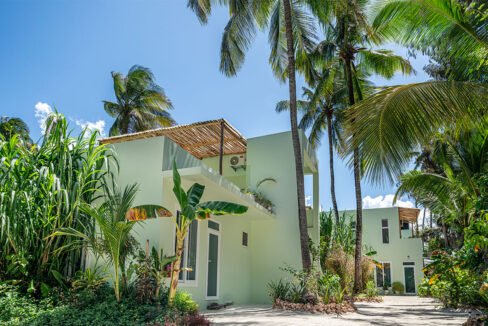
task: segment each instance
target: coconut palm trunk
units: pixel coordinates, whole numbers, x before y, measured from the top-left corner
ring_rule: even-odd
[[[359,293],[361,290],[362,279],[361,281],[361,261],[362,255],[361,251],[362,247],[362,203],[360,167],[359,150],[356,146],[353,153],[353,162],[354,178],[356,202],[356,232],[355,251],[354,274],[354,293]],[[354,105],[355,103],[354,91],[352,75],[352,62],[351,55],[346,54],[344,60],[346,80],[347,85],[349,102],[350,106]]]
[[[328,109],[327,118],[328,143],[329,149],[329,163],[330,177],[331,197],[335,218],[336,224],[340,223],[339,222],[339,215],[336,197],[335,188],[335,183],[334,160],[334,148],[333,141],[332,136],[333,138],[332,123],[333,109],[329,107]]]
[[[302,156],[298,130],[297,115],[296,83],[295,72],[295,57],[293,41],[293,36],[291,10],[290,0],[283,0],[284,8],[285,25],[287,46],[288,66],[288,78],[290,102],[290,118],[292,138],[295,161],[298,204],[298,214],[302,264],[304,271],[310,272],[312,264],[309,248],[309,239],[307,225],[305,204],[304,183],[304,178]]]

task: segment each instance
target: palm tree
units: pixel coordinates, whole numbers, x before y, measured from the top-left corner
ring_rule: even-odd
[[[118,72],[112,72],[116,102],[107,101],[103,101],[105,111],[115,120],[109,132],[110,136],[132,133],[162,127],[173,126],[175,122],[168,111],[174,107],[162,88],[155,83],[153,74],[149,69],[135,65],[129,70],[127,77]]]
[[[8,117],[2,116],[0,119],[0,133],[7,141],[15,135],[17,135],[24,143],[31,144],[33,139],[30,138],[28,125],[20,118]]]
[[[334,155],[335,148],[337,148],[342,131],[342,120],[344,105],[345,89],[339,78],[331,83],[327,83],[328,88],[320,88],[313,90],[303,87],[303,95],[307,100],[297,101],[298,110],[302,112],[303,114],[298,127],[304,130],[310,129],[310,133],[308,139],[313,148],[319,147],[325,130],[327,131],[329,158],[330,186],[331,192],[331,199],[336,223],[339,223],[339,214],[335,190]],[[278,113],[289,110],[289,101],[279,101],[276,106],[276,110]],[[320,77],[321,81],[326,77]],[[321,96],[316,93],[321,92]]]
[[[348,102],[349,106],[354,106],[356,102],[363,100],[365,96],[360,81],[360,72],[373,73],[389,78],[398,70],[406,74],[412,73],[413,69],[408,61],[399,56],[394,55],[391,51],[370,49],[374,45],[379,44],[382,40],[373,33],[365,15],[365,10],[368,0],[328,1],[315,0],[310,2],[312,10],[318,18],[324,28],[325,40],[319,43],[315,52],[316,60],[324,60],[331,63],[335,62],[341,66],[344,72],[344,80],[347,91]],[[354,175],[356,208],[356,234],[354,291],[358,293],[361,289],[362,284],[361,280],[362,218],[361,167],[362,154],[359,146],[352,145],[351,148]],[[355,133],[350,136],[355,140]],[[330,22],[334,22],[333,26]]]
[[[121,291],[127,283],[126,269],[128,256],[136,254],[137,242],[131,233],[136,223],[149,217],[155,217],[161,214],[162,207],[154,205],[145,205],[134,207],[133,206],[138,189],[136,185],[129,185],[121,192],[117,190],[113,191],[106,188],[105,193],[106,199],[100,206],[96,207],[85,203],[80,206],[81,210],[87,215],[93,218],[96,225],[96,229],[92,224],[84,225],[84,232],[73,228],[58,228],[50,237],[56,237],[63,236],[76,238],[79,240],[71,242],[69,246],[60,248],[58,251],[68,250],[82,247],[91,249],[96,256],[106,258],[114,267],[113,279],[115,296],[118,302],[121,298]]]
[[[290,121],[294,154],[297,190],[298,212],[302,264],[305,271],[310,271],[312,264],[309,248],[309,239],[306,218],[303,165],[297,118],[296,79],[295,73],[297,60],[303,64],[308,60],[305,53],[310,51],[314,46],[315,32],[313,21],[306,7],[307,1],[301,0],[251,0],[247,1],[219,1],[229,6],[230,18],[224,30],[221,46],[221,55],[220,70],[228,76],[234,76],[244,63],[245,53],[249,47],[257,30],[269,28],[269,41],[271,48],[269,61],[276,76],[282,81],[288,80],[290,103]],[[188,7],[194,11],[202,23],[206,23],[211,11],[211,0],[188,0]]]
[[[488,64],[488,20],[485,19],[488,9],[480,3],[448,0],[396,0],[381,4],[377,11],[373,26],[378,34],[390,40],[428,52],[440,50],[445,59],[458,64],[451,67],[451,74],[448,81],[433,81],[389,87],[355,106],[348,117],[351,126],[347,140],[349,153],[356,147],[362,148],[365,173],[370,180],[377,182],[394,181],[410,163],[411,153],[416,147],[429,141],[441,129],[455,125],[466,127],[476,123],[481,130],[487,127],[487,122],[483,118],[488,108],[488,85],[485,78],[477,78],[479,71],[486,71]]]
[[[477,207],[477,202],[483,186],[478,177],[488,172],[488,158],[487,154],[488,142],[488,129],[481,130],[474,128],[458,132],[450,129],[442,134],[438,134],[432,144],[432,150],[428,155],[428,160],[435,164],[435,169],[430,168],[432,163],[419,170],[412,170],[400,176],[400,184],[396,194],[395,199],[405,194],[414,196],[420,204],[441,217],[442,226],[450,225],[456,229],[458,234],[462,234],[464,229],[481,216],[480,211],[481,207]],[[446,243],[454,243],[446,237]]]

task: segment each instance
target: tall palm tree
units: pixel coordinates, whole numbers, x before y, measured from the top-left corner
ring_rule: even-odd
[[[296,61],[302,62],[307,60],[305,53],[310,51],[314,47],[315,32],[314,23],[306,7],[308,1],[302,0],[240,0],[238,1],[218,1],[229,7],[230,19],[224,30],[221,46],[221,55],[220,70],[228,76],[234,76],[243,64],[246,52],[250,45],[258,29],[269,29],[269,41],[271,48],[269,60],[275,75],[282,81],[288,80],[290,103],[290,121],[295,162],[296,181],[297,187],[298,215],[302,262],[304,271],[310,271],[312,264],[309,248],[309,239],[306,218],[303,165],[302,156],[298,127],[296,88]],[[194,11],[202,23],[206,23],[212,7],[212,0],[188,0],[188,7]]]
[[[482,129],[487,128],[487,122],[483,118],[488,109],[488,85],[484,78],[476,78],[480,70],[486,71],[488,64],[488,21],[485,17],[488,13],[488,8],[481,3],[449,0],[396,0],[387,2],[381,2],[377,9],[373,25],[377,33],[390,40],[425,51],[435,51],[440,48],[447,59],[459,63],[451,67],[452,73],[449,81],[434,81],[396,86],[387,88],[355,106],[348,117],[351,126],[347,142],[349,152],[358,147],[362,149],[366,177],[376,182],[394,182],[411,161],[410,153],[418,146],[427,142],[441,129],[455,125],[465,127],[475,123]],[[465,80],[476,80],[479,82],[458,82]]]
[[[0,119],[0,133],[7,141],[15,135],[17,135],[24,143],[31,144],[32,140],[29,134],[30,131],[27,124],[23,120],[19,118],[2,116]]]
[[[380,44],[382,40],[374,34],[365,14],[368,0],[333,1],[311,0],[311,8],[320,21],[325,30],[326,39],[318,44],[315,56],[326,61],[335,61],[343,68],[349,106],[354,106],[356,102],[363,100],[365,95],[361,86],[358,68],[361,64],[361,71],[368,73],[374,73],[389,78],[398,70],[406,74],[412,73],[413,69],[408,61],[399,56],[394,55],[391,51],[383,50],[373,50],[372,46]],[[361,290],[362,228],[361,162],[362,156],[359,146],[352,146],[351,148],[354,176],[356,207],[356,234],[354,291],[357,293]],[[355,138],[354,132],[351,138]]]
[[[341,79],[338,78],[332,82],[327,83],[327,87],[322,87],[314,90],[303,87],[303,94],[304,100],[297,101],[298,110],[302,112],[303,114],[298,127],[304,130],[310,129],[310,133],[308,139],[313,148],[320,146],[325,129],[327,132],[329,159],[330,184],[331,198],[336,223],[339,223],[339,214],[335,189],[334,153],[339,144],[342,131],[343,110],[345,107],[344,102],[346,91]],[[289,101],[279,101],[276,106],[276,110],[278,113],[289,110]],[[327,78],[315,73],[321,81]]]
[[[172,126],[175,122],[168,111],[174,107],[162,88],[155,83],[153,74],[149,69],[135,65],[129,70],[127,77],[118,72],[112,72],[116,102],[107,101],[103,101],[105,111],[115,120],[109,132],[110,136],[132,133],[161,127]]]

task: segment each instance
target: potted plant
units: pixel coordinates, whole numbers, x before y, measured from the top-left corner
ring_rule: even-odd
[[[403,283],[396,281],[397,282],[393,282],[392,287],[393,293],[396,294],[403,294],[405,289]]]
[[[389,289],[387,285],[385,283],[383,286],[383,293],[386,295],[390,294],[389,293]]]

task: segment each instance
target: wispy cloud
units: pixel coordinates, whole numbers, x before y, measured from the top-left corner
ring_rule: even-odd
[[[46,121],[48,116],[53,112],[52,107],[48,104],[40,101],[35,104],[34,108],[35,112],[35,116],[39,124],[40,129],[42,134],[45,134],[46,128]]]
[[[386,194],[388,195],[374,197],[368,196],[364,197],[362,201],[363,208],[367,209],[370,208],[376,208],[393,207],[393,201],[394,195],[392,194]],[[397,200],[395,204],[395,206],[411,208],[415,207],[414,203],[410,201],[406,200],[408,201]]]
[[[94,122],[82,120],[78,119],[80,120],[75,120],[76,125],[80,126],[81,129],[85,129],[90,133],[94,133],[92,132],[98,131],[99,135],[103,137],[105,136],[105,128],[106,122],[103,120],[98,120]]]

